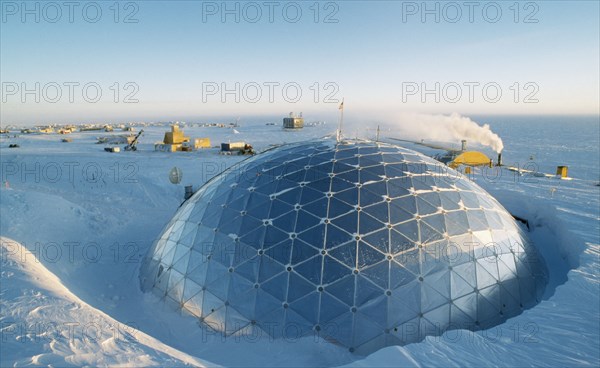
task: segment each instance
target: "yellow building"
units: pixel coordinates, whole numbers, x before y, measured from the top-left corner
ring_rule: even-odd
[[[566,166],[558,166],[557,168],[556,175],[562,178],[567,178],[568,176],[568,167]]]
[[[166,152],[187,151],[191,151],[203,148],[210,148],[211,146],[210,138],[198,138],[194,139],[192,144],[190,137],[185,136],[183,131],[179,129],[179,125],[173,125],[170,132],[165,132],[163,142],[157,143],[155,145],[155,150]]]
[[[453,161],[449,163],[450,167],[455,169],[462,165],[471,167],[478,166],[488,166],[492,163],[491,159],[484,154],[480,152],[476,151],[466,151],[457,156]]]
[[[180,130],[178,125],[173,125],[171,128],[171,132],[166,132],[164,136],[163,143],[168,144],[181,144],[185,142],[189,142],[191,138],[184,136],[183,130]]]
[[[196,138],[194,141],[194,148],[197,149],[205,148],[209,148],[211,147],[211,143],[210,138]]]

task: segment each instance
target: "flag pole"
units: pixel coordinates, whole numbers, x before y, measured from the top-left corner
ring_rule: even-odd
[[[338,128],[337,133],[337,142],[340,142],[342,138],[342,131],[344,112],[344,99],[343,99],[339,107],[340,112],[340,116]]]

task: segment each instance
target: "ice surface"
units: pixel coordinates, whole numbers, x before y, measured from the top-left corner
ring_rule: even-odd
[[[526,122],[498,119],[490,125],[505,142],[504,161],[509,164],[528,164],[531,154],[540,171],[552,172],[557,165],[568,165],[573,181],[519,176],[507,171],[495,180],[489,171],[486,180],[478,170],[474,180],[499,200],[510,212],[530,220],[530,236],[550,267],[550,282],[541,304],[491,329],[475,332],[457,330],[402,347],[388,347],[363,358],[316,337],[278,341],[227,338],[199,328],[194,319],[173,312],[139,290],[137,272],[142,257],[182,202],[184,184],[200,185],[215,174],[241,160],[238,156],[222,157],[214,150],[173,154],[153,152],[152,144],[161,138],[166,128],[150,128],[136,152],[106,153],[95,143],[95,133],[73,133],[73,143],[61,143],[58,135],[23,136],[16,140],[22,148],[8,149],[9,140],[0,139],[2,186],[0,190],[0,235],[19,241],[31,254],[9,245],[2,248],[1,324],[0,366],[31,363],[63,365],[155,365],[310,366],[354,365],[359,366],[511,366],[535,365],[552,366],[599,366],[599,317],[600,187],[596,186],[600,178],[598,120],[529,118]],[[260,150],[274,143],[307,140],[325,135],[331,127],[306,128],[300,132],[283,132],[280,127],[259,125],[239,127],[240,135],[220,128],[185,128],[186,135],[197,137],[209,136],[214,142],[246,140]],[[109,326],[98,331],[100,344],[81,335],[72,341],[50,329],[35,331],[35,324],[84,324],[104,319],[111,325],[134,326],[127,336],[114,339]],[[167,172],[175,165],[184,171],[181,186],[170,185]],[[84,312],[69,311],[68,304],[77,302]],[[55,291],[61,285],[73,294]],[[142,342],[142,335],[155,340]],[[45,272],[33,267],[44,266]]]

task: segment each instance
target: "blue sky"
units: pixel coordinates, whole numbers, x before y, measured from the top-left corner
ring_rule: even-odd
[[[599,84],[600,13],[598,1],[557,1],[517,2],[474,2],[472,9],[460,2],[346,1],[328,2],[267,2],[145,1],[119,3],[119,15],[115,14],[114,2],[75,2],[72,23],[69,19],[69,9],[57,1],[62,16],[47,2],[22,2],[2,1],[0,64],[2,87],[2,125],[63,122],[151,120],[203,120],[216,117],[281,115],[300,110],[316,119],[336,116],[339,99],[345,98],[346,112],[358,116],[392,116],[399,112],[482,114],[599,114]],[[94,88],[84,98],[82,88],[90,82],[103,94],[94,104]],[[24,87],[35,91],[39,82],[40,102],[35,102],[35,93],[23,94]],[[70,102],[68,82],[77,83]],[[125,23],[125,16],[132,13],[136,23]],[[235,90],[237,82],[240,90],[223,95],[223,89]],[[135,92],[129,100],[137,103],[124,103],[127,94]],[[273,18],[269,20],[269,7],[273,8]],[[56,98],[57,85],[62,97]],[[226,9],[233,11],[222,18]],[[269,99],[269,84],[273,89]]]

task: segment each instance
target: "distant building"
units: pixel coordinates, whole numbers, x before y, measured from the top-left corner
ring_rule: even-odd
[[[299,129],[303,128],[304,124],[304,120],[301,113],[297,116],[292,112],[291,112],[288,117],[284,118],[283,121],[283,125],[284,129]]]
[[[43,127],[39,128],[39,132],[42,133],[47,134],[54,133],[54,129],[52,127],[48,126],[49,127]]]

